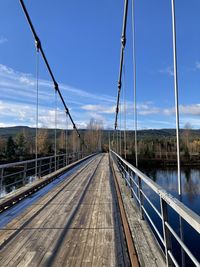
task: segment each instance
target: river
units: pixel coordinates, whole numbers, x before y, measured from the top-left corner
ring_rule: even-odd
[[[182,201],[185,205],[191,209],[199,215],[200,215],[200,169],[196,168],[184,167],[181,172],[182,190]],[[177,168],[168,167],[168,168],[143,167],[141,170],[155,182],[165,189],[174,196],[178,198]],[[199,234],[195,231],[182,219],[182,226],[183,238],[185,243],[197,259],[200,261],[200,238]],[[189,260],[187,255],[181,254],[181,249],[177,242],[173,237],[172,240],[172,246],[173,252],[176,256],[181,267],[181,259],[185,262],[185,266],[196,266]],[[179,218],[171,208],[169,211],[169,221],[176,231],[178,235],[180,231],[180,222]],[[160,210],[159,199],[157,195],[150,189],[142,183],[143,188],[145,192],[158,209]],[[155,221],[160,233],[162,230],[162,225],[160,220],[147,202],[145,201],[144,205],[148,211],[151,217]]]

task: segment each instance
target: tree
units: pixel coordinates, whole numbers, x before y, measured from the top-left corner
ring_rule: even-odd
[[[63,153],[66,151],[66,131],[65,130],[61,130],[58,142],[59,151]]]
[[[15,140],[16,145],[16,149],[17,155],[19,155],[21,157],[25,156],[27,153],[27,143],[25,137],[23,133],[18,133]]]
[[[80,140],[75,130],[73,130],[72,134],[72,138],[73,152],[77,152],[80,151]]]
[[[48,153],[50,149],[50,145],[48,139],[48,131],[45,129],[39,129],[38,132],[37,144],[38,154],[48,154]]]
[[[84,138],[85,140],[85,142],[90,150],[90,152],[95,152],[93,151],[101,150],[102,148],[102,132],[103,126],[102,121],[98,121],[93,118],[92,117],[88,125],[87,126],[87,131]]]
[[[190,123],[186,123],[184,127],[183,136],[182,134],[183,139],[182,137],[183,141],[183,150],[186,158],[189,158],[190,154],[190,143],[189,145],[190,137],[190,132],[191,128],[192,128]]]
[[[5,139],[1,138],[0,139],[0,154],[1,156],[5,155],[6,150],[7,146],[7,143]]]
[[[7,141],[6,148],[6,158],[9,160],[15,158],[16,154],[16,150],[15,152],[16,147],[15,143],[12,137],[10,136],[9,136]]]

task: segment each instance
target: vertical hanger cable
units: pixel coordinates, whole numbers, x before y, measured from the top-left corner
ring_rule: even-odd
[[[35,178],[37,178],[38,172],[38,134],[39,116],[39,48],[37,42],[36,44],[36,120],[35,137]]]
[[[138,152],[137,135],[137,99],[136,82],[136,48],[135,31],[135,23],[134,6],[134,0],[132,0],[132,39],[133,37],[132,41],[133,57],[133,78],[134,100],[134,127],[135,151],[135,166],[138,167]]]

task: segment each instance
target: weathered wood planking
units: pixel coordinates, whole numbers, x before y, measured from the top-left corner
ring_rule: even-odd
[[[78,175],[65,187],[65,182],[57,186],[28,208],[20,215],[8,224],[4,229],[0,230],[0,239],[5,240],[10,237],[14,236],[0,252],[0,266],[102,266],[129,266],[129,261],[126,254],[125,241],[121,239],[123,238],[122,228],[120,222],[116,195],[113,189],[113,183],[110,172],[108,155],[102,155],[86,168]],[[81,195],[85,189],[89,178],[94,174],[85,194],[80,203],[79,208],[75,207],[79,203]],[[70,221],[71,211],[76,208],[72,219]],[[23,224],[28,220],[28,224]],[[93,170],[98,166],[95,172]],[[12,235],[16,232],[16,236]],[[44,207],[41,211],[41,207]]]
[[[120,186],[121,194],[123,198],[123,201],[126,212],[131,230],[134,242],[139,260],[140,266],[151,267],[162,267],[166,266],[163,256],[160,252],[160,250],[154,237],[151,232],[149,227],[145,220],[141,220],[139,210],[137,204],[133,198],[131,198],[131,193],[129,188],[125,185],[125,180],[121,178],[121,175],[115,163],[113,165],[118,182]]]

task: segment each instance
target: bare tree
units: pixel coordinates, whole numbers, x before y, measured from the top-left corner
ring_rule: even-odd
[[[47,154],[49,149],[48,135],[48,131],[45,129],[39,129],[38,132],[38,138],[37,142],[38,148],[38,154]]]
[[[103,125],[102,121],[98,121],[93,118],[91,118],[89,123],[87,127],[87,131],[86,131],[84,139],[85,139],[85,143],[86,143],[90,151],[91,152],[93,152],[99,150],[99,152],[102,148],[102,133]]]
[[[5,138],[4,140],[1,136],[0,141],[0,154],[1,154],[5,153],[6,149],[6,143]]]
[[[189,122],[185,124],[184,129],[182,136],[183,144],[184,146],[183,147],[185,154],[185,155],[189,156],[190,152],[191,152],[190,149],[190,132],[191,128],[192,128],[190,123]]]
[[[58,142],[58,147],[60,151],[64,152],[66,149],[66,131],[65,130],[61,130],[61,131]]]

